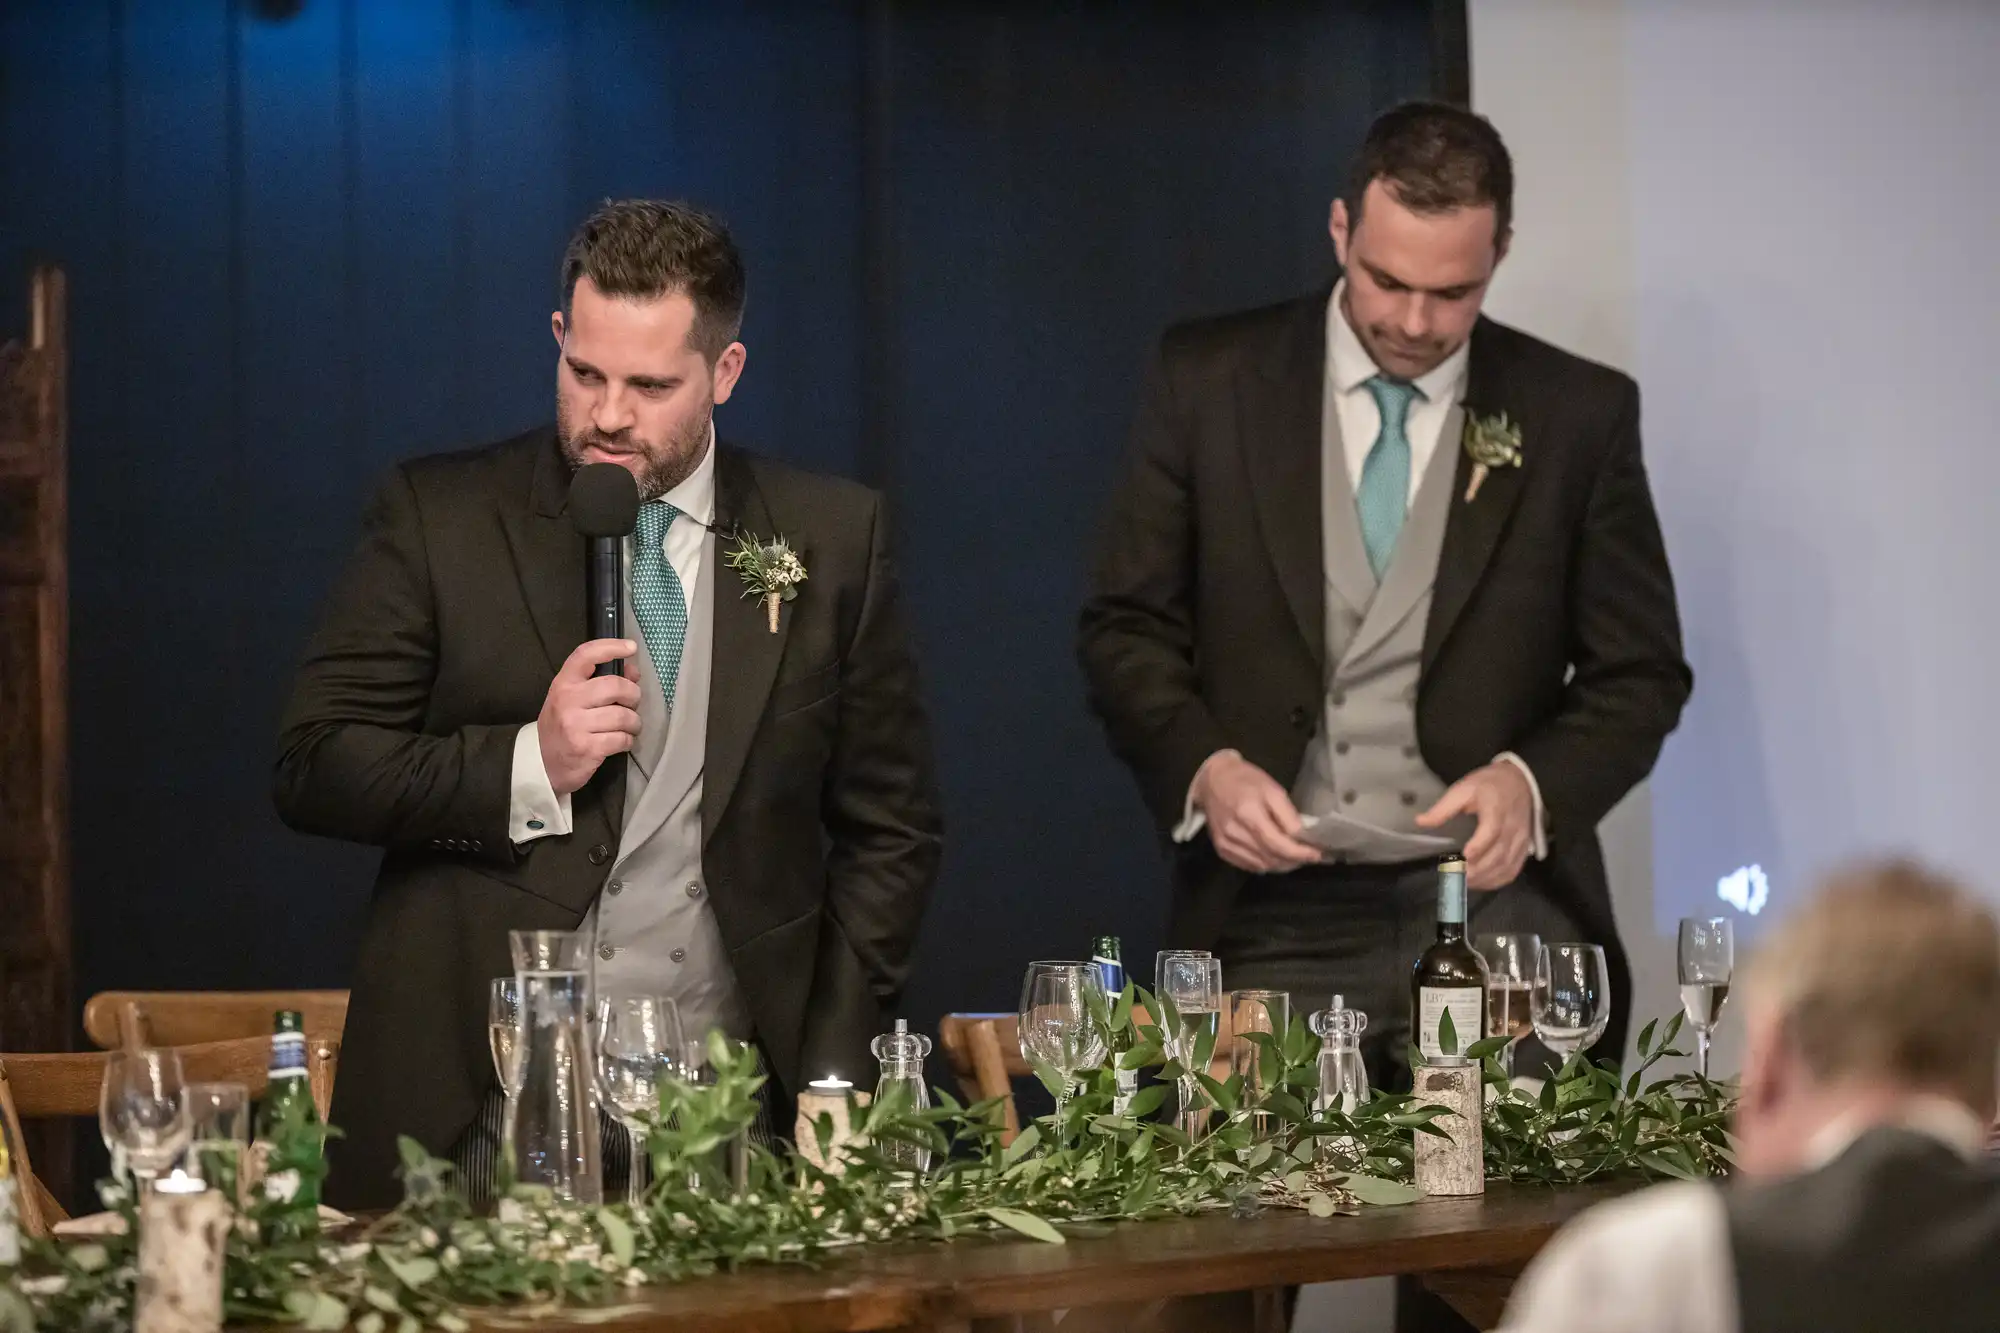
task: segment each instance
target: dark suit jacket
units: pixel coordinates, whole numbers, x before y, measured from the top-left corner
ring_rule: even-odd
[[[611,760],[573,799],[574,833],[514,847],[507,829],[516,732],[537,718],[554,671],[586,635],[584,545],[565,511],[570,473],[546,427],[484,449],[415,460],[393,469],[366,512],[362,539],[307,650],[283,723],[274,794],[281,816],[296,829],[385,847],[354,982],[332,1117],[347,1137],[335,1145],[332,1196],[355,1205],[392,1202],[398,1133],[443,1153],[471,1121],[493,1079],[485,1021],[489,979],[510,973],[509,928],[575,928],[598,893],[620,838],[624,760]],[[782,1096],[828,1066],[865,1071],[868,1043],[900,990],[939,858],[941,833],[928,737],[877,494],[852,483],[808,474],[721,444],[716,461],[716,528],[789,537],[809,572],[773,635],[760,602],[739,598],[735,573],[718,563],[713,632],[714,662],[702,807],[703,867],[715,915]]]
[[[1472,503],[1463,502],[1472,463],[1461,453],[1422,656],[1416,723],[1424,761],[1448,783],[1512,750],[1532,767],[1552,823],[1551,857],[1524,870],[1524,881],[1561,901],[1611,956],[1616,987],[1615,1050],[1631,998],[1594,829],[1611,807],[1649,772],[1690,691],[1670,573],[1640,454],[1638,390],[1632,379],[1483,318],[1471,338],[1465,408],[1482,415],[1504,411],[1521,429],[1524,465],[1493,470]],[[1321,440],[1327,288],[1281,305],[1180,325],[1165,334],[1135,420],[1128,468],[1111,505],[1093,591],[1081,616],[1080,653],[1093,705],[1163,831],[1177,823],[1194,773],[1212,752],[1233,747],[1289,788],[1295,781],[1325,693]],[[1175,852],[1170,941],[1205,948],[1216,938],[1244,879],[1201,838]]]

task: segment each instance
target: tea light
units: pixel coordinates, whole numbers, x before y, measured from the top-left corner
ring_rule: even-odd
[[[185,1195],[201,1193],[207,1189],[206,1184],[201,1178],[189,1175],[182,1168],[176,1167],[167,1177],[157,1180],[152,1188],[161,1193],[172,1195]]]

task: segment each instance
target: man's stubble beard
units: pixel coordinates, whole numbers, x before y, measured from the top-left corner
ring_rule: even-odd
[[[709,446],[713,417],[712,405],[667,444],[665,449],[657,452],[649,447],[641,447],[642,462],[634,475],[642,501],[657,500],[684,482],[701,464]],[[628,434],[620,437],[605,437],[591,427],[579,433],[573,430],[565,404],[559,395],[557,406],[557,427],[561,451],[572,472],[584,465],[584,452],[592,443],[601,442],[617,447],[630,448],[636,439]]]

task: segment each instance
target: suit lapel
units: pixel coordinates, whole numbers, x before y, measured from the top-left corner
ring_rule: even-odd
[[[523,594],[553,676],[588,633],[584,541],[566,513],[570,473],[551,434],[536,456],[527,507],[503,506],[502,521]],[[604,793],[600,803],[614,843],[622,822],[624,763],[616,759],[603,764],[587,786]]]
[[[1277,350],[1261,366],[1240,372],[1238,419],[1257,517],[1275,572],[1299,631],[1315,660],[1325,666],[1325,565],[1322,544],[1322,411],[1325,374],[1325,319],[1331,287],[1299,302],[1295,319]]]
[[[757,599],[743,597],[739,576],[721,561],[740,531],[766,539],[780,534],[745,458],[732,448],[718,443],[716,469],[717,582],[713,591],[712,662],[702,804],[703,843],[706,847],[728,806],[768,699],[795,615],[794,604],[783,611],[778,632],[770,633],[765,605]],[[798,591],[801,598],[815,595],[810,581]],[[810,552],[802,549],[799,554],[810,564]]]
[[[1486,569],[1518,501],[1525,471],[1533,465],[1535,423],[1527,420],[1497,348],[1495,327],[1483,317],[1472,334],[1462,421],[1504,412],[1523,429],[1522,465],[1491,469],[1473,501],[1465,501],[1474,466],[1462,447],[1462,437],[1441,440],[1439,447],[1452,449],[1458,461],[1424,644],[1421,670],[1427,674]]]

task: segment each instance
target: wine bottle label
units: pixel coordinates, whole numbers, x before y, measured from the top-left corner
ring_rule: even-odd
[[[1092,961],[1098,968],[1103,988],[1108,999],[1115,1001],[1122,992],[1125,985],[1125,978],[1123,966],[1120,960],[1099,954],[1094,956]]]
[[[1138,1070],[1134,1069],[1117,1068],[1115,1072],[1116,1088],[1112,1109],[1113,1115],[1126,1115],[1138,1089]]]
[[[1479,987],[1421,987],[1417,1026],[1418,1045],[1425,1059],[1433,1062],[1449,1058],[1463,1058],[1466,1048],[1484,1037],[1483,1025],[1484,993]],[[1447,1053],[1440,1047],[1439,1032],[1442,1015],[1448,1010],[1451,1014],[1455,1038],[1454,1049]]]
[[[18,1210],[17,1205],[17,1181],[13,1176],[0,1179],[0,1267],[18,1264],[20,1259]]]
[[[279,1032],[272,1035],[272,1052],[268,1077],[273,1080],[289,1078],[303,1078],[307,1075],[306,1045],[305,1034],[297,1032]]]

